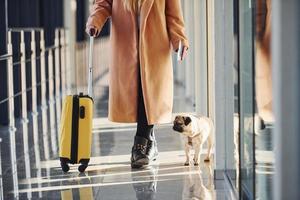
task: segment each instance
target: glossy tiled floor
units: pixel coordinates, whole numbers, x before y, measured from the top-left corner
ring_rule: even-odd
[[[158,160],[150,166],[139,170],[132,170],[130,166],[130,151],[135,131],[135,124],[113,124],[109,123],[103,117],[107,115],[107,87],[101,87],[97,88],[102,91],[101,96],[96,98],[96,118],[94,122],[92,153],[90,165],[84,174],[77,173],[77,166],[72,166],[70,172],[66,174],[61,171],[57,157],[57,146],[52,143],[57,142],[57,135],[54,133],[45,135],[41,129],[41,120],[39,115],[38,125],[39,131],[37,142],[34,142],[34,136],[32,132],[32,122],[28,123],[29,134],[28,143],[24,142],[24,137],[22,131],[22,124],[18,121],[17,126],[15,151],[17,159],[17,172],[12,171],[12,165],[10,159],[10,134],[6,128],[2,127],[0,131],[3,138],[2,149],[3,187],[4,199],[11,199],[15,198],[24,199],[109,199],[113,200],[126,199],[141,199],[145,200],[156,199],[168,200],[185,199],[201,199],[205,200],[216,199],[228,199],[223,181],[214,181],[212,164],[206,164],[202,162],[199,167],[193,166],[182,166],[185,159],[183,148],[183,142],[181,136],[175,133],[172,129],[170,125],[155,127],[156,136],[158,141],[158,146],[160,154]],[[190,111],[194,108],[188,105],[187,101],[176,96],[174,101],[176,105],[185,105],[184,111]],[[29,149],[29,159],[24,159],[24,145],[28,145]],[[179,106],[175,106],[180,112]]]
[[[216,199],[217,194],[214,185],[211,165],[202,163],[200,168],[192,166],[188,167],[183,166],[184,157],[184,153],[181,149],[182,144],[178,136],[174,133],[169,131],[171,127],[165,127],[157,130],[157,138],[160,144],[159,146],[160,154],[159,160],[149,167],[139,170],[132,170],[129,161],[130,156],[129,153],[133,136],[132,131],[122,131],[95,133],[94,136],[93,155],[90,166],[84,175],[77,172],[77,166],[72,167],[70,173],[66,174],[62,173],[57,159],[41,162],[41,169],[47,173],[43,176],[20,180],[19,185],[20,187],[19,192],[20,196],[25,198],[28,194],[37,197],[60,199],[70,199],[70,195],[77,199],[83,195],[81,199],[145,199],[193,199],[193,197],[200,199]],[[222,195],[221,189],[218,194]]]
[[[109,129],[105,132],[95,130],[93,137],[93,150],[91,164],[84,175],[77,172],[77,166],[72,167],[70,173],[66,174],[62,173],[59,167],[58,159],[53,159],[39,162],[40,164],[37,168],[33,165],[30,179],[20,178],[18,183],[19,189],[18,193],[20,199],[32,198],[59,199],[76,199],[164,199],[193,199],[193,197],[199,199],[224,199],[226,194],[222,187],[222,182],[216,182],[219,188],[217,191],[212,176],[212,168],[210,164],[201,163],[200,167],[196,167],[192,166],[188,167],[183,166],[183,162],[185,158],[182,149],[181,137],[172,131],[170,126],[161,127],[156,129],[160,155],[159,160],[149,167],[139,170],[131,170],[129,160],[129,153],[132,143],[133,133],[134,127],[125,127],[120,130]],[[19,168],[17,176],[22,177],[26,176],[25,172]],[[12,198],[12,191],[6,191],[5,197]],[[23,160],[19,160],[20,164]],[[8,180],[6,176],[4,180]]]

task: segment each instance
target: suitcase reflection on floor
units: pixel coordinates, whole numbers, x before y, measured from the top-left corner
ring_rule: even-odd
[[[73,188],[61,191],[61,200],[71,200],[75,199],[82,200],[92,200],[94,199],[93,194],[93,187],[89,186],[91,187],[87,186],[90,185],[92,183],[90,178],[84,174],[80,174],[78,178],[77,181],[75,176],[74,179],[70,180],[66,180],[60,183],[64,186],[69,185],[80,185],[84,187],[78,188]],[[83,186],[87,185],[86,186],[86,187]]]

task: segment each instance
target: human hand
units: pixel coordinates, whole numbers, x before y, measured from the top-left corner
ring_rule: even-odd
[[[86,33],[91,37],[97,37],[99,35],[100,31],[98,31],[96,27],[92,26],[87,26],[86,29]]]

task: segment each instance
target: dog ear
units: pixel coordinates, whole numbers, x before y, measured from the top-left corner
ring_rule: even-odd
[[[190,117],[185,117],[184,121],[185,125],[186,126],[192,122],[190,121],[192,121]]]
[[[178,121],[180,117],[178,116],[176,116],[175,119],[175,121]]]

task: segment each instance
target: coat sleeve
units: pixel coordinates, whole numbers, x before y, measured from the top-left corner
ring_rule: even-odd
[[[189,47],[188,40],[185,34],[183,14],[182,13],[180,0],[166,0],[166,11],[165,9],[166,16],[166,20],[169,37],[172,44],[174,50],[178,50],[180,40],[181,40],[183,45],[187,47]]]
[[[256,17],[256,38],[258,42],[261,42],[263,38],[265,32],[266,26],[267,11],[267,7],[266,0],[257,0]]]
[[[112,12],[112,6],[113,0],[95,0],[92,10],[87,22],[87,26],[94,26],[99,30],[101,30],[107,19],[111,16]]]

